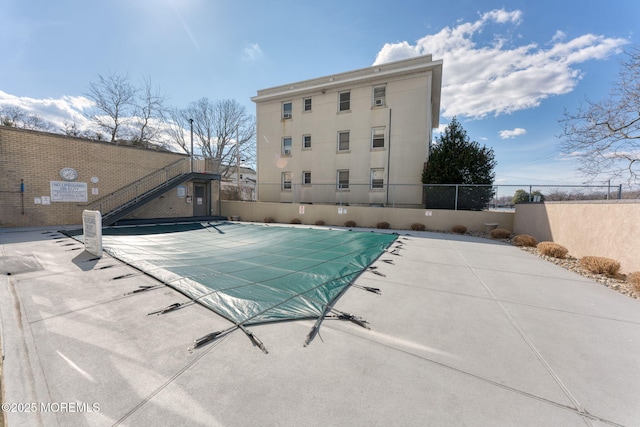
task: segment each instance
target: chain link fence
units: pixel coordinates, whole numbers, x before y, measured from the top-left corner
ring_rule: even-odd
[[[601,200],[620,199],[624,196],[622,185],[613,186],[608,184],[604,185],[535,185],[531,184],[517,185],[451,185],[432,184],[423,186],[425,207],[436,209],[469,210],[513,210],[518,203],[532,203],[548,201]]]
[[[334,184],[255,183],[250,185],[242,184],[240,192],[229,183],[222,195],[223,200],[257,201],[308,204],[329,204],[341,206],[378,206],[462,210],[513,210],[516,203],[532,203],[548,201],[589,200],[605,200],[625,198],[622,185],[507,185],[401,184],[381,185],[342,183],[338,186]],[[628,193],[633,197],[640,197],[640,192]]]

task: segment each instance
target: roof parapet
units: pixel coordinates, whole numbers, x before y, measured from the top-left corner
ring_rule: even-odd
[[[442,69],[442,60],[432,61],[432,55],[424,55],[418,57],[382,64],[351,71],[331,75],[258,90],[257,95],[250,99],[256,103],[294,96],[299,96],[306,93],[311,93],[356,83],[365,83],[370,80],[376,80],[384,76],[398,76],[423,71],[433,71],[434,75],[432,90],[433,95],[440,96]]]

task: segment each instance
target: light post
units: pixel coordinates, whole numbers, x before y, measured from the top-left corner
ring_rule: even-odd
[[[236,169],[237,187],[239,193],[240,191],[240,160],[239,133],[239,126],[236,126],[236,149],[237,165]]]
[[[190,172],[193,173],[194,171],[194,160],[193,141],[193,119],[189,119],[190,125],[190,134],[191,150],[190,155],[191,153],[191,168]]]

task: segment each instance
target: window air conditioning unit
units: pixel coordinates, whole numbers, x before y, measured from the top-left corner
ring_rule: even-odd
[[[384,100],[382,99],[375,99],[375,104],[376,106],[380,106],[384,105]]]
[[[283,150],[284,155],[291,155],[291,150],[289,149],[284,149],[284,152]]]
[[[286,112],[288,113],[283,113],[283,118],[286,119],[291,119],[292,115],[293,114]]]

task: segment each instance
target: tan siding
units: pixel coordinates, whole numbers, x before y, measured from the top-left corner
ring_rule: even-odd
[[[34,200],[43,196],[50,196],[50,181],[62,181],[59,172],[63,167],[72,167],[78,171],[78,177],[75,182],[86,182],[88,189],[88,201],[91,202],[185,157],[179,154],[149,150],[46,133],[0,126],[0,227],[9,227],[74,224],[81,223],[81,212],[87,206],[83,204],[68,202],[53,202],[49,205],[36,204]],[[25,187],[24,198],[24,215],[21,208],[20,179],[24,180]],[[91,177],[97,177],[100,181],[95,185],[91,181]],[[92,195],[92,188],[98,188],[98,195]]]

